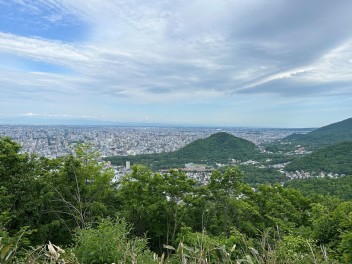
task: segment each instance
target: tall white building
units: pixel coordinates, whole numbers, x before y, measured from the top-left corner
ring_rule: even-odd
[[[130,168],[130,161],[126,161],[126,170],[129,170]]]

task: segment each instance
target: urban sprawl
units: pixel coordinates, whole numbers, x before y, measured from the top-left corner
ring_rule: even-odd
[[[0,136],[8,136],[13,140],[19,143],[22,147],[21,151],[35,154],[49,158],[55,158],[69,154],[73,154],[76,145],[80,143],[88,144],[100,153],[101,158],[113,156],[120,156],[157,153],[174,151],[185,146],[195,140],[205,138],[217,132],[222,131],[253,142],[258,145],[264,143],[270,142],[287,136],[293,133],[297,132],[301,133],[305,131],[292,129],[260,128],[195,128],[191,127],[187,128],[175,127],[130,127],[76,126],[58,126],[0,125]],[[191,163],[185,165],[184,169],[188,175],[198,179],[205,179],[208,172],[197,167],[193,167]],[[123,166],[113,166],[117,178],[126,173],[130,168],[130,163]],[[302,177],[301,172],[286,174],[291,178]],[[246,163],[255,165],[256,161],[246,161]],[[277,169],[281,169],[282,165],[278,164]],[[310,175],[303,174],[304,178]]]

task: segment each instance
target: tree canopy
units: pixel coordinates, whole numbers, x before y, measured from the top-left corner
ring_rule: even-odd
[[[133,167],[131,173],[125,175],[117,182],[112,182],[113,171],[98,159],[99,155],[88,146],[79,145],[74,155],[56,159],[48,159],[20,153],[20,146],[9,139],[0,137],[0,238],[0,263],[10,263],[36,261],[40,263],[94,263],[116,262],[123,263],[227,263],[237,263],[243,260],[254,263],[350,263],[352,258],[351,246],[352,220],[352,202],[347,196],[343,200],[330,196],[325,197],[318,193],[311,193],[307,197],[298,190],[285,187],[279,184],[251,186],[244,182],[244,174],[239,167],[230,167],[222,171],[213,171],[208,181],[200,184],[189,178],[182,171],[172,170],[162,174],[140,165]]]

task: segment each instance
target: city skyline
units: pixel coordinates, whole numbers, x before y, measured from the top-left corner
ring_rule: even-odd
[[[0,94],[0,123],[27,123],[33,120],[45,120],[89,122],[109,122],[204,126],[284,127],[319,127],[351,117],[352,109],[352,20],[351,14],[352,2],[345,0],[334,3],[330,1],[261,1],[257,0],[241,1],[232,0],[158,1],[112,1],[53,0],[41,1],[0,1]]]

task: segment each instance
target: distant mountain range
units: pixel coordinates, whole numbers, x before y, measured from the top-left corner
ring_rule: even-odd
[[[228,163],[229,159],[247,160],[255,157],[259,153],[255,144],[247,140],[239,138],[224,132],[220,132],[203,139],[197,140],[174,152],[155,154],[131,156],[119,157],[110,157],[106,159],[117,165],[123,165],[126,161],[130,161],[133,164],[144,164],[153,168],[172,168],[183,167],[187,163],[205,163],[203,164],[219,162],[220,163]]]
[[[352,118],[350,118],[345,120],[325,126],[315,130],[306,134],[293,134],[283,139],[283,141],[289,141],[296,145],[300,144],[301,145],[306,146],[312,149],[315,149],[345,141],[352,141]]]

